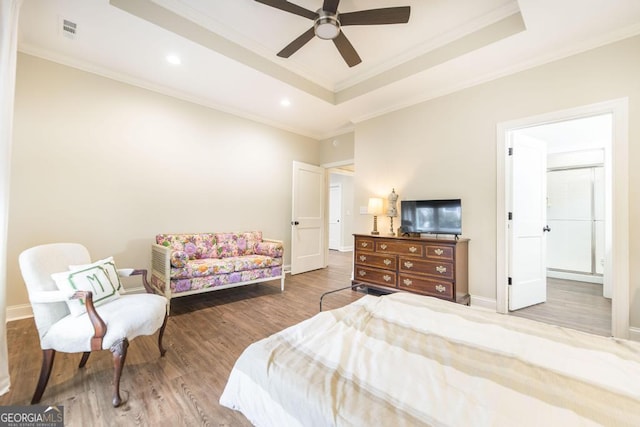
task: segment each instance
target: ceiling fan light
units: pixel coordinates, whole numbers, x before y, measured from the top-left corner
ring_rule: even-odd
[[[339,35],[340,29],[340,25],[336,15],[323,11],[319,11],[319,16],[316,20],[314,24],[314,29],[316,36],[320,38],[325,40],[329,40],[333,39]]]

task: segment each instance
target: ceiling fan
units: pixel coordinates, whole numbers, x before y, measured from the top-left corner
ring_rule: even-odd
[[[352,67],[360,63],[361,59],[353,46],[341,30],[341,26],[358,25],[373,25],[407,23],[410,15],[410,6],[382,8],[343,13],[338,13],[339,0],[324,0],[322,8],[314,12],[285,0],[254,0],[260,3],[313,20],[314,25],[279,52],[277,56],[284,58],[288,58],[306,44],[315,36],[325,40],[332,40],[341,55],[347,64]]]

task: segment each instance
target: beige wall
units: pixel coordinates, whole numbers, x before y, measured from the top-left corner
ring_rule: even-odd
[[[346,161],[350,161],[354,159],[354,132],[347,132],[349,133],[342,134],[320,141],[320,160],[322,165],[331,165],[335,163],[342,163]]]
[[[635,37],[414,106],[358,124],[355,130],[355,154],[356,164],[354,209],[365,205],[368,197],[375,195],[385,197],[394,186],[402,199],[460,197],[463,201],[463,234],[470,239],[470,291],[472,295],[489,300],[496,299],[496,127],[497,123],[624,97],[629,97],[629,225],[631,326],[640,326],[640,263],[640,192],[638,186],[640,177],[640,37]],[[369,217],[356,216],[355,231],[367,233],[371,226]],[[379,218],[381,230],[387,228],[386,218]]]
[[[17,261],[19,253],[29,247],[49,242],[71,241],[85,244],[95,259],[113,255],[119,267],[150,267],[150,243],[158,232],[185,232],[263,230],[264,236],[284,240],[289,260],[292,160],[320,164],[319,143],[314,140],[274,128],[20,53],[18,60],[8,242],[8,282],[7,303],[9,307],[28,303]]]

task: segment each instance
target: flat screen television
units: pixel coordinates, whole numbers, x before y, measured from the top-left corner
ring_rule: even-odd
[[[403,233],[416,234],[434,234],[461,235],[461,199],[448,199],[446,200],[405,200],[401,201],[401,227]]]

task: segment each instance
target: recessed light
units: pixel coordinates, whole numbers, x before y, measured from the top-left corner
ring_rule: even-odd
[[[177,55],[171,54],[166,56],[166,60],[171,64],[175,65],[179,65],[181,64],[181,60]]]
[[[289,107],[291,105],[291,101],[289,99],[285,98],[280,101],[280,105],[284,107]]]

